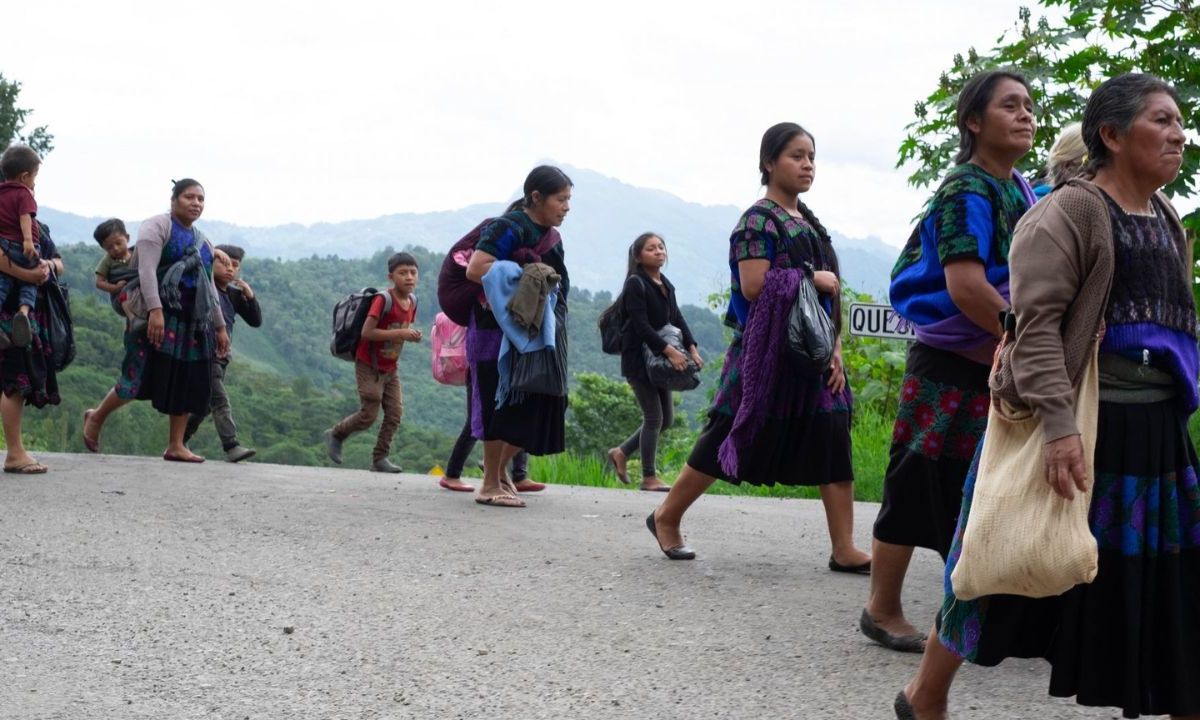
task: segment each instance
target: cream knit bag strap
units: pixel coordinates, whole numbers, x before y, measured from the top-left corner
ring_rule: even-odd
[[[1087,522],[1094,483],[1094,463],[1099,403],[1097,343],[1076,388],[1075,417],[1081,435],[1089,489],[1069,502],[1055,493],[1047,482],[1044,455],[1044,432],[1041,422],[1027,410],[1016,408],[994,397],[977,466],[974,490],[963,534],[961,555],[950,577],[955,597],[968,601],[985,595],[1012,594],[1035,598],[1059,595],[1078,584],[1091,582],[1097,573],[1098,547]]]

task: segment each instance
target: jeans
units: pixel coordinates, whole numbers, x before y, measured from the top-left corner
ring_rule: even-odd
[[[0,306],[6,301],[14,288],[19,292],[20,305],[27,306],[32,310],[36,304],[38,286],[29,283],[21,282],[9,275],[0,273]],[[24,256],[22,243],[0,237],[0,248],[14,265],[27,269],[36,267],[40,260],[30,260]]]
[[[619,448],[627,458],[640,450],[643,478],[656,477],[656,456],[659,434],[671,426],[674,420],[673,400],[670,391],[652,386],[647,379],[627,379],[644,416],[642,424]]]

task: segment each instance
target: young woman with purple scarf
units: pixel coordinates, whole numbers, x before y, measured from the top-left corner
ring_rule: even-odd
[[[852,398],[845,376],[839,339],[831,369],[822,375],[808,376],[794,370],[780,343],[789,310],[796,297],[800,274],[808,272],[840,334],[839,265],[827,231],[798,196],[811,188],[815,173],[815,139],[795,123],[781,123],[768,129],[761,140],[759,168],[766,195],[745,212],[730,238],[731,302],[724,321],[736,333],[726,355],[716,396],[706,424],[686,464],[663,503],[645,522],[667,557],[678,560],[693,559],[696,553],[684,544],[680,526],[684,514],[718,477],[734,484],[775,485],[818,485],[824,505],[833,549],[828,565],[835,571],[869,572],[871,558],[853,545],[853,483],[849,423]]]
[[[1013,73],[1000,71],[978,74],[965,85],[958,99],[957,123],[961,141],[956,163],[932,198],[893,270],[890,299],[897,312],[917,326],[917,341],[910,346],[885,480],[882,505],[874,527],[871,591],[859,623],[863,634],[888,648],[904,652],[922,652],[925,637],[904,616],[901,601],[902,587],[914,546],[933,549],[946,558],[958,515],[967,470],[985,426],[989,406],[988,373],[996,342],[1001,333],[999,312],[1008,306],[1008,252],[1017,222],[1034,202],[1032,190],[1013,165],[1031,150],[1035,125],[1032,100],[1025,79]]]
[[[474,436],[484,441],[484,479],[474,499],[480,504],[499,507],[525,507],[525,502],[517,496],[518,489],[504,471],[505,465],[523,449],[534,456],[561,453],[565,446],[565,426],[566,398],[525,392],[522,399],[497,408],[496,399],[500,376],[497,363],[503,334],[492,310],[483,302],[475,302],[467,334],[467,354],[470,367],[471,397],[470,420]],[[555,228],[561,225],[570,209],[572,182],[560,169],[550,166],[538,166],[526,177],[521,204],[484,227],[466,269],[467,278],[479,284],[497,260],[510,260],[522,265],[532,262],[541,262],[551,266],[560,277],[555,313],[558,323],[567,323],[567,298],[569,283],[562,245]]]

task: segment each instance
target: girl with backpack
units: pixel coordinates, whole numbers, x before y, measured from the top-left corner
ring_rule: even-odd
[[[954,165],[931,200],[893,270],[889,299],[899,314],[916,325],[917,340],[909,349],[884,485],[882,505],[872,532],[874,563],[869,598],[860,616],[860,632],[887,648],[903,652],[922,652],[926,635],[914,628],[904,615],[901,600],[903,582],[914,547],[930,548],[946,559],[957,522],[967,470],[986,425],[989,403],[988,375],[996,343],[1002,332],[999,313],[1008,306],[1008,252],[1017,222],[1034,203],[1033,189],[1013,167],[1032,147],[1035,122],[1029,88],[1021,75],[998,70],[977,75],[966,84],[958,98],[957,119],[961,145]]]
[[[474,499],[480,504],[501,507],[525,507],[512,480],[504,474],[504,468],[522,448],[534,456],[560,453],[565,447],[566,396],[527,392],[497,408],[496,397],[500,382],[499,355],[503,334],[494,312],[484,299],[477,298],[472,305],[468,328],[467,345],[472,396],[471,421],[473,434],[484,441],[484,480]],[[482,227],[466,269],[466,278],[479,285],[497,260],[510,260],[522,266],[532,262],[545,263],[560,276],[555,307],[556,321],[565,327],[569,284],[561,242],[557,242],[557,230],[569,211],[573,183],[560,169],[550,166],[538,166],[526,176],[520,205]]]
[[[626,469],[627,457],[640,450],[642,465],[641,490],[666,492],[670,489],[656,474],[656,451],[659,434],[673,424],[673,398],[671,390],[652,386],[646,370],[643,346],[668,358],[675,369],[683,371],[690,359],[698,368],[703,366],[695,341],[678,307],[674,287],[661,271],[667,260],[666,244],[660,236],[648,232],[639,236],[629,248],[627,276],[621,295],[610,311],[620,311],[626,320],[621,341],[621,372],[630,386],[643,414],[642,425],[619,446],[608,450],[607,456],[622,483],[630,483]],[[669,323],[681,331],[688,356],[663,340],[657,332]]]
[[[815,173],[815,142],[811,134],[792,122],[769,127],[761,141],[759,167],[767,195],[746,211],[730,237],[731,298],[725,321],[736,333],[727,353],[716,395],[705,426],[687,462],[663,503],[645,521],[663,553],[673,560],[692,560],[696,553],[684,544],[679,525],[684,514],[717,478],[736,484],[744,482],[756,485],[819,485],[833,549],[829,564],[836,571],[861,572],[870,568],[870,558],[853,544],[853,483],[849,423],[852,400],[842,364],[840,340],[836,342],[832,367],[820,374],[804,374],[783,351],[773,321],[795,304],[800,273],[808,275],[840,333],[840,315],[838,262],[828,233],[798,195],[810,189]]]

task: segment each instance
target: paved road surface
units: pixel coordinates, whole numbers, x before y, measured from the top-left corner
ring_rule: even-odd
[[[917,656],[893,654],[869,643],[856,630],[868,580],[826,571],[828,545],[819,503],[708,496],[690,514],[689,539],[702,555],[694,562],[666,561],[641,523],[660,495],[553,486],[517,511],[476,506],[466,495],[441,491],[428,477],[214,462],[197,467],[115,456],[44,455],[54,471],[40,479],[0,475],[0,717],[17,719],[534,718],[812,718],[889,718],[891,698],[917,665]],[[996,669],[964,668],[953,697],[954,718],[1110,718],[1118,715],[1046,697],[1047,670],[1041,663],[1011,661]],[[931,619],[940,599],[938,558],[925,552],[914,563],[908,595],[910,616]],[[862,504],[857,517],[860,541],[866,544],[876,507]]]

